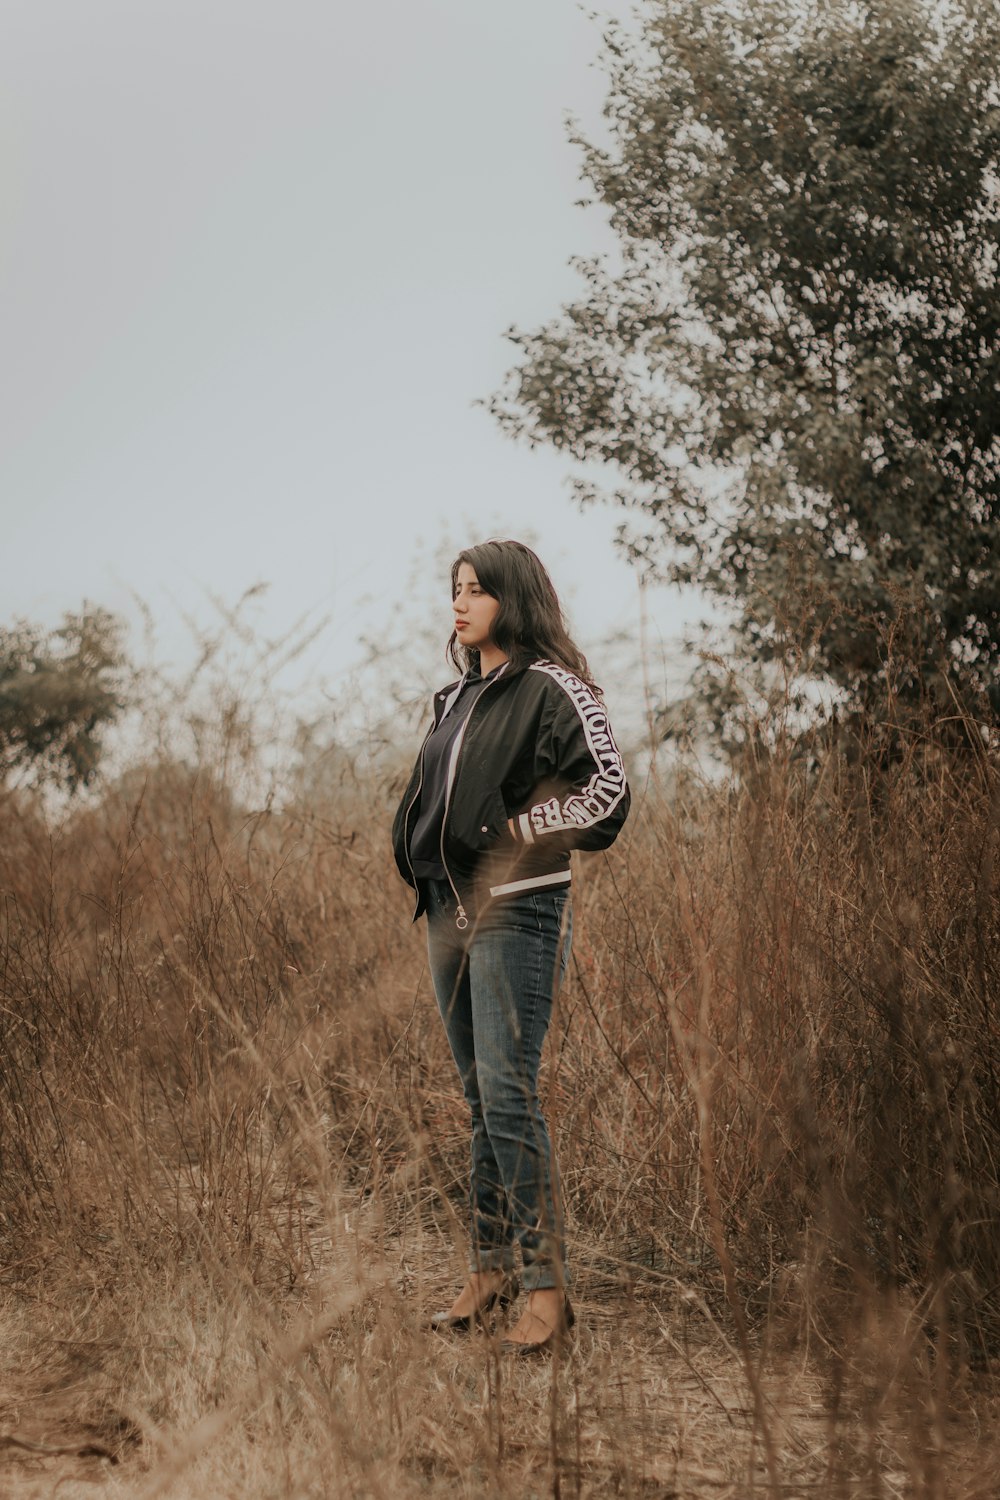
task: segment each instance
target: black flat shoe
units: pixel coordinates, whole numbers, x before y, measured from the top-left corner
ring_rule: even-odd
[[[524,1342],[506,1337],[501,1340],[500,1348],[503,1353],[527,1357],[550,1352],[567,1340],[576,1322],[575,1314],[569,1297],[565,1296],[559,1320],[543,1339],[530,1342]]]
[[[497,1308],[505,1309],[518,1294],[520,1287],[517,1278],[507,1278],[496,1288],[490,1292],[479,1308],[469,1315],[453,1316],[448,1312],[433,1313],[428,1324],[431,1330],[437,1332],[467,1332],[482,1321],[486,1314]]]

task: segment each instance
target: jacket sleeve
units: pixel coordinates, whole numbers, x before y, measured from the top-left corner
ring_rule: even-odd
[[[434,724],[433,719],[423,741],[408,782],[394,817],[391,833],[391,839],[396,865],[401,876],[408,885],[414,888],[415,882],[408,854],[407,841],[407,816],[415,798],[420,783],[423,753]]]
[[[535,663],[530,670],[545,672],[548,678],[548,702],[542,719],[536,754],[538,777],[538,798],[514,819],[514,836],[519,843],[564,849],[600,850],[609,846],[617,836],[629,811],[630,796],[623,760],[613,736],[605,705],[589,686],[557,663]]]

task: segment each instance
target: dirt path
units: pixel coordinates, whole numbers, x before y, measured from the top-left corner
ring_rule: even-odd
[[[429,1335],[407,1304],[375,1298],[329,1317],[329,1327],[306,1348],[273,1353],[285,1371],[230,1384],[229,1399],[168,1422],[130,1413],[129,1391],[108,1378],[109,1361],[99,1349],[37,1339],[9,1368],[0,1400],[0,1497],[4,1500],[103,1500],[121,1496],[231,1497],[354,1496],[661,1496],[681,1500],[736,1500],[770,1493],[763,1435],[741,1362],[720,1332],[699,1316],[662,1315],[650,1302],[580,1298],[578,1335],[572,1355],[562,1363],[501,1359],[491,1338]],[[902,1389],[862,1411],[846,1406],[835,1421],[829,1414],[830,1394],[801,1348],[769,1360],[762,1373],[767,1427],[782,1497],[926,1496],[954,1500],[998,1500],[995,1428],[974,1417],[971,1403],[936,1433]],[[148,1408],[148,1393],[137,1379],[136,1409]],[[320,1390],[328,1402],[325,1420],[315,1408]],[[174,1369],[175,1403],[186,1403]]]

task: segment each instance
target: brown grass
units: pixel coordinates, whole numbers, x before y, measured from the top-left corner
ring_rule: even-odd
[[[397,788],[386,774],[348,775],[296,807],[248,812],[214,767],[155,761],[59,822],[25,791],[0,801],[0,1315],[8,1357],[0,1381],[0,1494],[144,1496],[747,1495],[986,1497],[998,1494],[1000,1043],[996,868],[1000,783],[986,753],[942,751],[915,734],[895,761],[807,764],[781,742],[723,785],[681,774],[668,799],[648,786],[618,847],[578,868],[575,954],[550,1043],[545,1085],[568,1200],[582,1327],[572,1356],[552,1363],[503,1362],[489,1337],[449,1340],[424,1332],[424,1318],[462,1278],[467,1129],[406,896],[391,867],[386,825]]]

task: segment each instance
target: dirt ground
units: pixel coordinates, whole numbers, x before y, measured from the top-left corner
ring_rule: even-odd
[[[228,1382],[225,1397],[208,1404],[187,1392],[181,1376],[191,1356],[183,1340],[130,1350],[32,1332],[30,1319],[8,1302],[6,1366],[0,1388],[0,1496],[5,1500],[102,1500],[122,1496],[241,1496],[287,1500],[294,1496],[660,1496],[678,1500],[736,1500],[755,1495],[997,1500],[1000,1493],[997,1428],[1000,1381],[994,1374],[952,1389],[948,1416],[940,1422],[905,1380],[838,1395],[819,1353],[804,1342],[756,1356],[760,1407],[733,1342],[694,1297],[662,1309],[650,1297],[611,1295],[595,1282],[577,1289],[578,1326],[572,1349],[561,1359],[510,1360],[489,1333],[443,1336],[424,1328],[434,1300],[415,1297],[405,1275],[384,1292],[355,1295],[343,1288],[311,1326],[274,1356],[281,1401],[258,1375]],[[325,1423],[316,1402],[321,1389],[328,1403]],[[159,1383],[170,1399],[151,1400]]]

